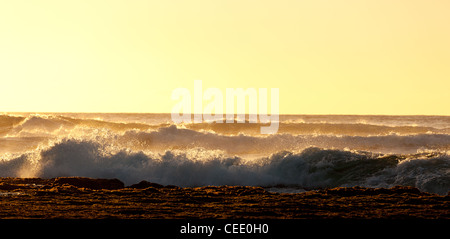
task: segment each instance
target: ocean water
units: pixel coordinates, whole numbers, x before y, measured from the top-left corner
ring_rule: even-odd
[[[5,113],[0,115],[0,177],[35,177],[50,178],[62,176],[78,176],[102,178],[118,178],[128,185],[144,180],[167,185],[171,184],[180,186],[237,185],[262,186],[278,192],[290,192],[340,186],[390,187],[397,185],[414,186],[423,191],[444,194],[450,191],[450,116],[380,116],[310,115],[280,115],[278,134],[260,135],[260,127],[267,124],[238,123],[230,124],[211,123],[189,124],[173,124],[169,114],[31,113]]]

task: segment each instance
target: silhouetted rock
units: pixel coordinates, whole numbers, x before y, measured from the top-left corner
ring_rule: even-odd
[[[25,184],[14,184],[2,182],[0,182],[0,190],[10,190],[23,189],[27,189],[32,188],[32,186]]]
[[[98,190],[103,189],[110,189],[108,190],[119,189],[124,188],[124,183],[117,179],[97,179],[82,177],[58,177],[60,178],[55,178],[53,183],[57,185],[62,185],[66,184],[74,186],[80,188],[85,188]]]
[[[0,190],[12,190],[20,188],[20,187],[16,185],[12,185],[8,183],[0,183]]]
[[[139,182],[138,184],[134,184],[130,186],[128,186],[128,188],[143,189],[151,187],[152,188],[163,188],[164,186],[160,184],[148,182],[149,181],[142,180],[144,181]]]
[[[239,193],[240,196],[252,195],[263,194],[268,193],[261,187],[244,187]]]
[[[420,190],[414,187],[408,186],[396,186],[389,189],[391,190],[398,194],[406,193],[411,194],[421,194]]]
[[[163,188],[170,189],[179,189],[182,188],[175,185],[167,185]]]

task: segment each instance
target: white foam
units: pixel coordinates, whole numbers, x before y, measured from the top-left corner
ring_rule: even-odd
[[[0,162],[0,176],[20,176],[26,172],[29,176],[49,178],[64,176],[80,176],[100,178],[117,178],[128,184],[136,183],[142,180],[163,184],[172,184],[182,186],[228,185],[244,185],[269,187],[279,185],[293,186],[301,188],[352,186],[358,185],[373,187],[401,185],[415,186],[422,190],[436,193],[445,194],[450,190],[450,157],[445,154],[425,154],[410,155],[405,159],[396,155],[386,155],[363,152],[322,149],[314,147],[306,149],[299,153],[283,151],[253,160],[228,155],[216,150],[208,150],[201,148],[193,148],[186,150],[167,150],[164,154],[136,151],[112,149],[98,142],[71,139],[62,141],[41,151],[37,154],[25,154],[7,161]]]

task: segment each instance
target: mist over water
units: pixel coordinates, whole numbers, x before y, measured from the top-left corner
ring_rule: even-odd
[[[445,194],[450,190],[450,116],[381,116],[281,115],[278,134],[260,135],[260,127],[265,124],[227,124],[211,123],[189,124],[172,124],[169,114],[91,114],[73,113],[57,114],[14,113],[0,115],[0,177],[38,177],[79,176],[105,178],[117,178],[129,185],[144,180],[157,183],[184,186],[225,185],[246,185],[270,187],[299,187],[304,189],[344,186],[390,187],[397,185],[415,186],[424,191]]]

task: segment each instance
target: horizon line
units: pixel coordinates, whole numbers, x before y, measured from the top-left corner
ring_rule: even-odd
[[[450,114],[444,115],[446,114],[388,114],[379,114],[373,113],[367,114],[345,113],[332,113],[328,114],[324,113],[287,113],[285,114],[281,113],[277,115],[288,116],[296,116],[300,115],[311,116],[450,116]],[[4,111],[0,113],[1,114],[11,114],[9,113],[15,114],[20,113],[33,114],[31,113],[40,114],[170,114],[172,113],[168,112],[94,112],[72,111],[73,112],[65,111]],[[193,115],[200,115],[204,113],[190,113]],[[254,114],[245,113],[245,115],[252,115]],[[221,114],[226,116],[226,113]],[[236,115],[239,113],[233,113]],[[258,115],[260,114],[255,114]],[[270,115],[272,114],[267,114]]]

